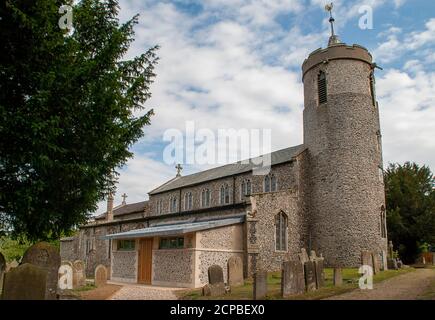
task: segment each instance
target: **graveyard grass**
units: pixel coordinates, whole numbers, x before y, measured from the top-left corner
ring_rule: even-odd
[[[357,268],[344,268],[342,271],[343,281],[343,285],[337,287],[333,286],[333,268],[325,268],[325,286],[318,290],[299,295],[290,296],[283,299],[293,300],[315,300],[322,299],[348,292],[358,288],[358,281],[360,277]],[[231,288],[231,293],[222,296],[214,297],[208,297],[202,296],[202,289],[185,290],[176,292],[180,299],[193,300],[201,299],[212,300],[226,299],[233,300],[237,300],[252,299],[253,295],[253,290],[252,279],[248,279],[243,286],[235,287]],[[272,272],[268,274],[267,284],[268,282],[268,290],[267,299],[282,299],[281,294],[281,272]],[[404,268],[397,270],[391,270],[383,271],[375,275],[372,282],[377,283],[402,274],[415,271],[415,268]]]

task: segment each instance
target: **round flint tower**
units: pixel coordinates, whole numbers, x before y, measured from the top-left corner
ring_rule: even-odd
[[[304,143],[308,150],[308,179],[305,197],[306,209],[311,221],[309,226],[308,245],[317,252],[323,254],[326,264],[337,266],[359,266],[361,262],[361,252],[366,250],[379,254],[387,250],[385,215],[385,199],[382,172],[382,156],[378,106],[375,98],[374,77],[374,69],[376,65],[372,63],[372,56],[365,48],[358,45],[349,46],[340,42],[333,33],[326,49],[319,49],[311,53],[302,65],[304,89]]]

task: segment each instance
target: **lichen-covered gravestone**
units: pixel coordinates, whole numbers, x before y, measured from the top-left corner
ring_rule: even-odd
[[[60,266],[61,260],[60,254],[58,249],[54,246],[48,243],[44,242],[40,242],[32,246],[26,251],[24,255],[21,263],[29,263],[42,268],[47,271],[47,276],[46,293],[45,300],[52,300],[56,299],[58,282],[58,271]]]
[[[380,271],[380,262],[379,255],[376,253],[372,253],[372,260],[373,270],[373,274],[378,274]]]
[[[300,261],[285,261],[282,265],[281,293],[282,297],[286,297],[290,295],[297,294],[301,294],[305,292],[305,283],[304,279],[303,266]]]
[[[258,300],[265,299],[265,298],[267,294],[267,271],[263,270],[258,270],[258,271],[254,273],[253,294],[253,296],[254,300]]]
[[[315,273],[316,279],[316,288],[318,289],[324,286],[324,277],[325,279],[324,272],[324,262],[323,258],[316,258],[318,259],[314,260]]]
[[[13,269],[6,273],[4,279],[4,285],[2,298],[5,300],[44,300],[46,295],[46,288],[48,271],[38,266],[27,263],[25,263]]]
[[[85,271],[84,266],[84,262],[80,260],[76,260],[73,264],[73,288],[75,289],[84,286],[86,283]]]
[[[3,279],[6,268],[6,261],[2,253],[0,251],[0,297],[1,295],[1,294],[3,286]]]
[[[213,284],[224,283],[223,272],[222,268],[218,265],[213,265],[208,268],[208,272],[209,284]]]
[[[243,263],[241,258],[237,256],[233,256],[229,258],[228,263],[227,269],[228,277],[228,285],[231,286],[240,286],[244,284],[243,271]]]
[[[333,273],[333,285],[336,286],[341,286],[343,284],[342,273],[342,269],[340,268],[334,268]]]
[[[367,265],[373,268],[373,260],[371,252],[367,251],[362,251],[361,254],[361,265]]]
[[[95,270],[95,275],[94,280],[95,282],[95,286],[99,287],[107,284],[107,269],[103,264],[102,266],[101,264],[97,266]]]
[[[304,265],[304,271],[305,279],[306,291],[312,291],[316,290],[316,282],[315,269],[314,262],[312,261],[306,261]]]
[[[299,259],[302,264],[303,266],[305,262],[309,261],[309,258],[307,252],[305,248],[301,248],[301,253],[298,254]]]

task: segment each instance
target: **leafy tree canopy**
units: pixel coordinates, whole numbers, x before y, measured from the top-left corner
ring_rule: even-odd
[[[435,245],[435,178],[433,174],[427,166],[421,167],[414,163],[406,162],[404,165],[392,164],[386,169],[385,179],[387,210],[387,216],[388,236],[399,250],[399,254],[404,261],[408,263],[413,263],[419,252],[419,246],[425,243]]]
[[[0,3],[0,40],[2,44],[0,67],[0,227],[9,232],[15,237],[22,236],[31,241],[53,239],[67,232],[75,225],[85,222],[100,200],[113,188],[117,175],[116,169],[123,165],[132,155],[128,148],[143,135],[143,127],[149,124],[153,110],[146,111],[143,105],[150,96],[150,86],[155,76],[154,69],[157,60],[155,47],[129,60],[122,60],[134,38],[133,26],[139,21],[137,15],[122,25],[118,19],[118,0],[83,0],[75,4],[69,0],[7,0]],[[60,29],[58,22],[62,15],[59,11],[60,5],[69,4],[73,9],[72,30]]]

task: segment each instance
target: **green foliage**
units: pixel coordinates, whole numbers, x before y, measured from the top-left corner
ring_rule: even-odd
[[[1,237],[0,240],[0,252],[4,255],[7,262],[14,261],[12,260],[20,261],[25,252],[32,244],[31,242],[23,240],[19,241],[20,240],[14,240],[9,237]]]
[[[413,263],[422,249],[419,244],[426,243],[435,244],[435,179],[428,166],[421,167],[414,163],[407,162],[403,165],[391,164],[386,171],[385,180],[387,211],[388,236],[393,242],[398,249],[400,256],[405,263]]]
[[[157,60],[155,47],[129,60],[122,60],[134,38],[133,26],[137,23],[137,15],[122,25],[118,20],[118,0],[83,0],[75,3],[71,0],[7,0],[0,3],[0,37],[2,44],[0,68],[0,230],[11,232],[14,237],[23,236],[32,241],[55,239],[88,219],[91,212],[95,211],[96,205],[113,188],[118,175],[117,171],[132,155],[128,148],[143,135],[143,127],[149,124],[153,110],[145,111],[143,105],[151,95],[149,88],[155,76],[154,69]],[[58,20],[63,15],[58,13],[59,6],[69,4],[73,7],[73,33],[58,28]]]

